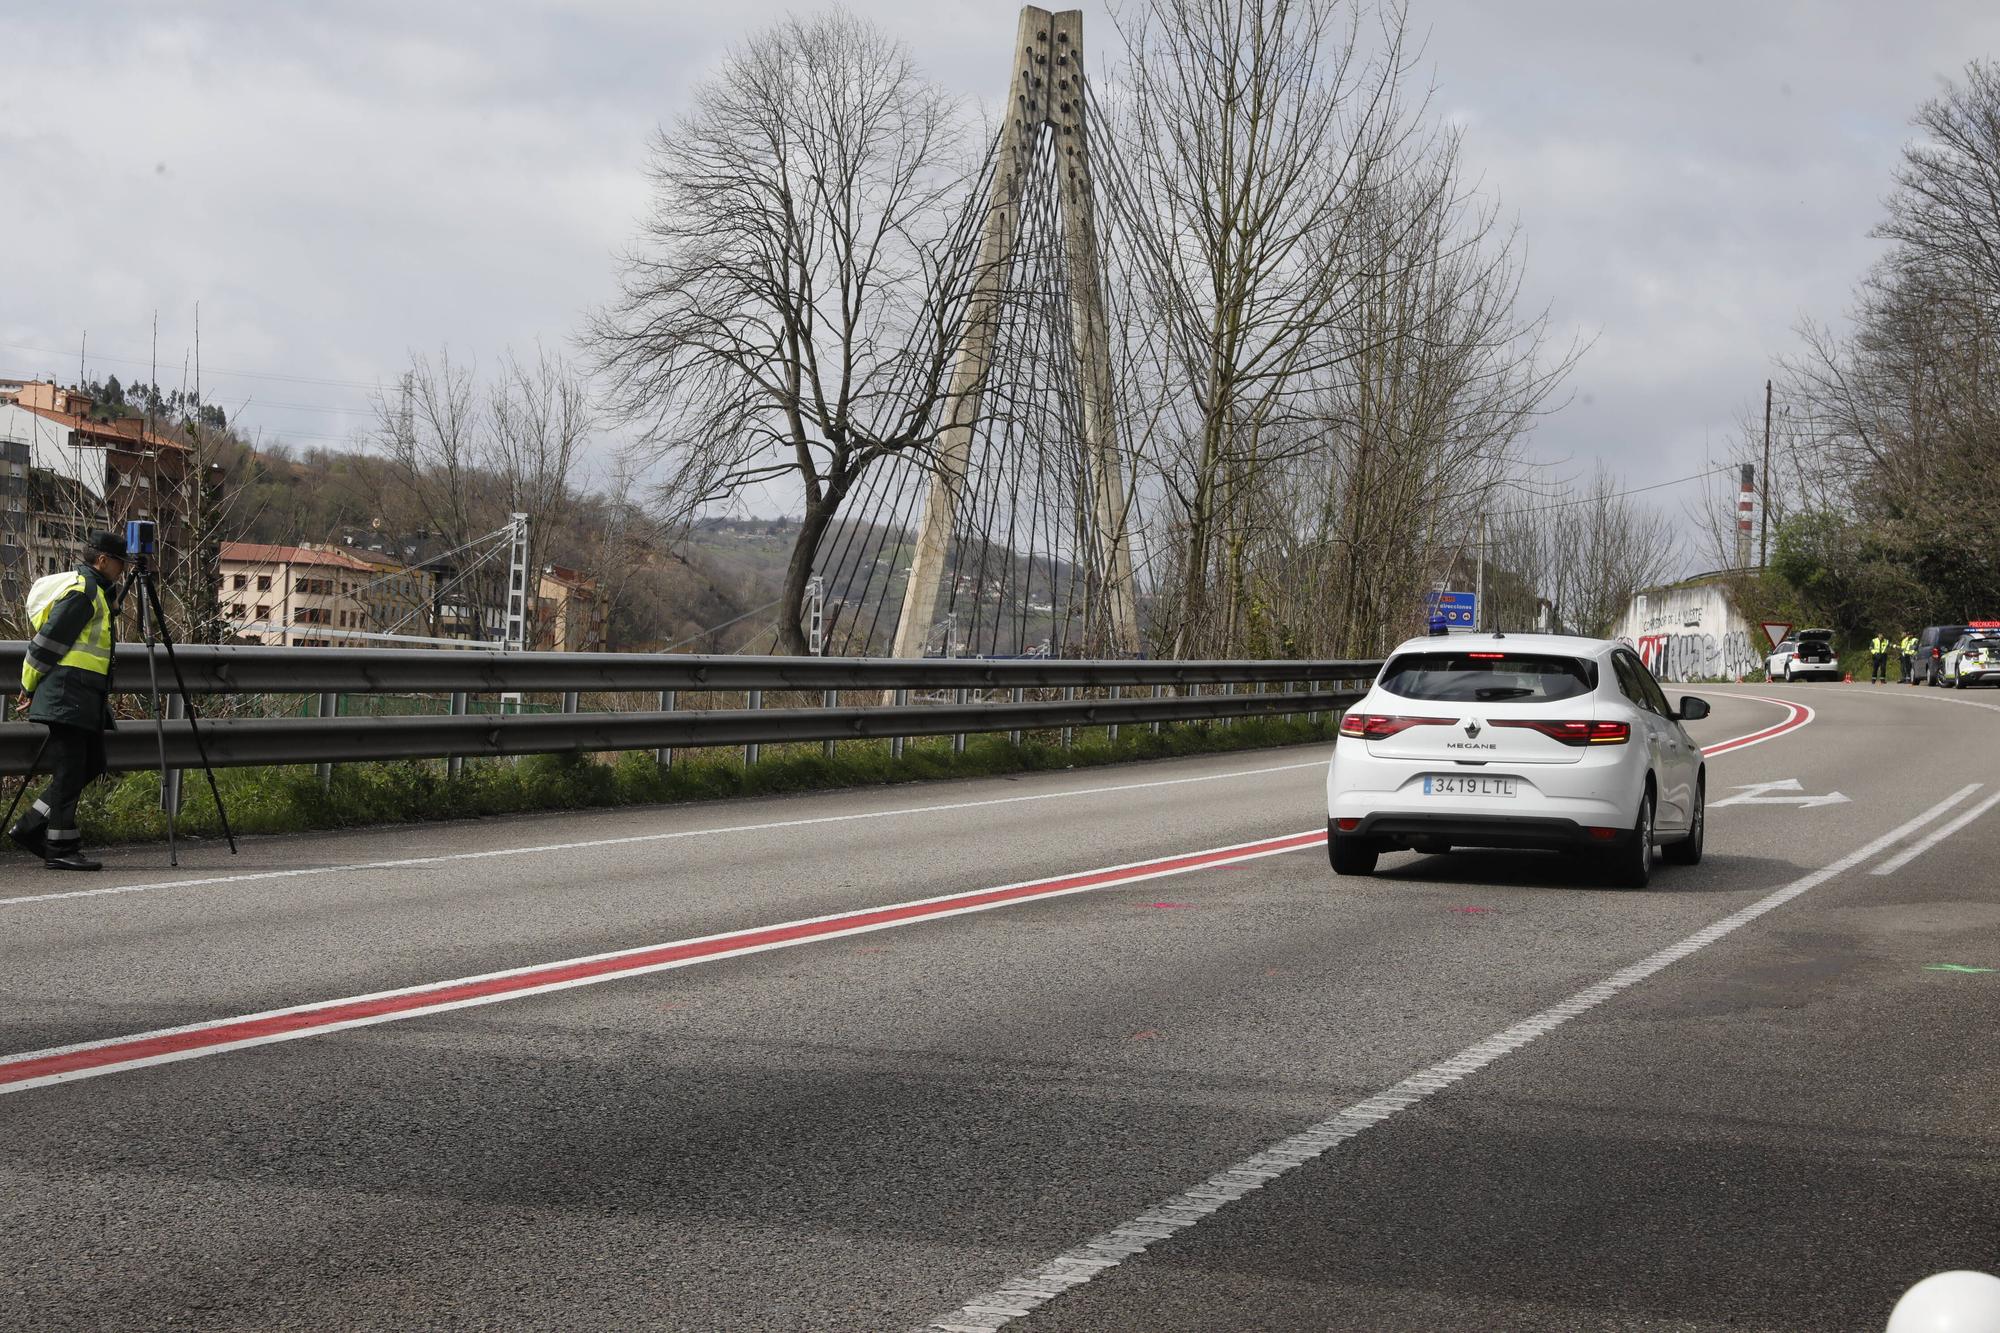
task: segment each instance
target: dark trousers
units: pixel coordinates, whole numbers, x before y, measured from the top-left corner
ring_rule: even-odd
[[[1871,683],[1881,683],[1885,681],[1886,659],[1887,655],[1883,653],[1876,653],[1871,655]]]
[[[1901,669],[1901,679],[1903,683],[1912,683],[1913,679],[1912,674],[1913,657],[1908,653],[1902,653],[1900,657]]]
[[[106,770],[104,737],[102,731],[49,723],[48,755],[52,764],[52,778],[17,826],[23,836],[31,838],[38,834],[45,839],[50,851],[68,851],[81,844],[76,805],[85,786]]]

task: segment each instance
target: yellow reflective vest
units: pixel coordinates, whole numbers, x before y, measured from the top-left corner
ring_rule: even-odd
[[[102,585],[83,572],[73,570],[49,575],[37,580],[30,590],[26,607],[29,624],[34,633],[29,654],[23,658],[22,689],[32,695],[48,673],[36,666],[36,648],[50,654],[65,645],[48,639],[42,632],[55,606],[70,594],[88,588],[92,594],[92,613],[82,632],[57,661],[55,669],[69,668],[109,678],[114,644],[111,609]]]
[[[1885,637],[1878,635],[1871,641],[1870,652],[1875,655],[1886,655],[1890,648],[1890,643]]]

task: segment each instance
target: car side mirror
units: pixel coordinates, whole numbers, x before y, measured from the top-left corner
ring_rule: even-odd
[[[1697,721],[1708,717],[1711,711],[1710,705],[1700,698],[1684,695],[1679,701],[1677,716],[1680,721]]]

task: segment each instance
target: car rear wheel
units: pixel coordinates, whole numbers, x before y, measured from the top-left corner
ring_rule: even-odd
[[[1610,853],[1608,869],[1612,883],[1624,888],[1644,888],[1649,884],[1653,855],[1655,795],[1649,786],[1642,800],[1635,825],[1626,844]]]
[[[1672,864],[1686,866],[1698,865],[1702,857],[1705,832],[1705,775],[1698,778],[1694,799],[1691,829],[1687,838],[1666,845],[1662,850],[1663,859]]]
[[[1378,847],[1372,839],[1335,833],[1329,837],[1329,857],[1334,873],[1343,876],[1371,876],[1376,867],[1379,855]]]

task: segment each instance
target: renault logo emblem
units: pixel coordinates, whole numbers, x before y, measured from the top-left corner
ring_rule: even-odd
[[[1468,739],[1476,739],[1482,729],[1477,720],[1469,720],[1464,729],[1466,735]]]

